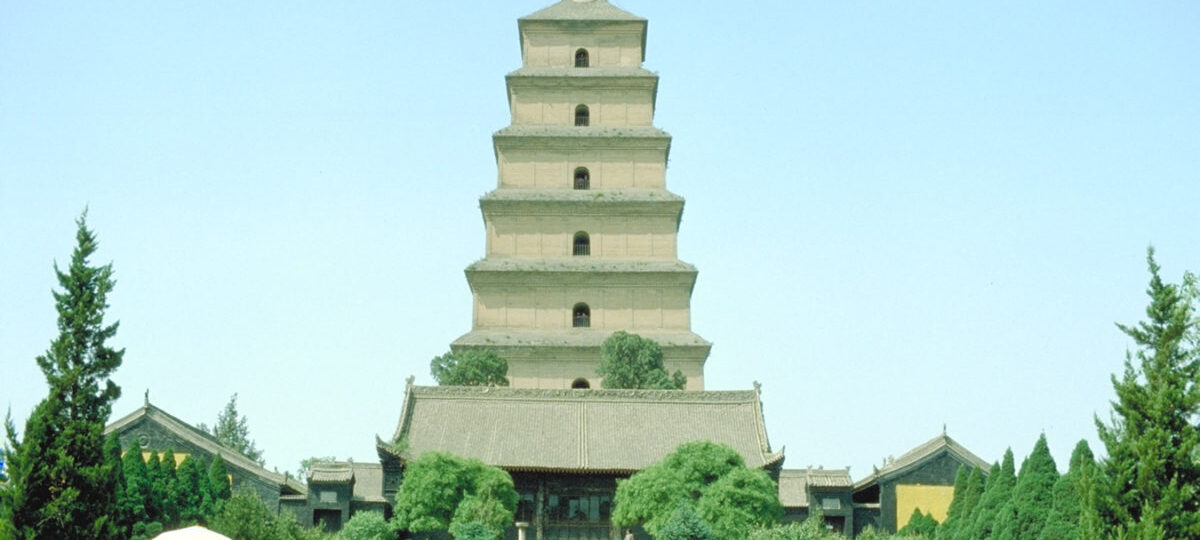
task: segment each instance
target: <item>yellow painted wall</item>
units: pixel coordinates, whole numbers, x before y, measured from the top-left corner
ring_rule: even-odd
[[[953,497],[954,486],[916,485],[901,484],[896,486],[896,518],[897,530],[906,526],[915,509],[919,508],[921,512],[930,514],[940,523],[944,522],[947,516],[949,506]]]

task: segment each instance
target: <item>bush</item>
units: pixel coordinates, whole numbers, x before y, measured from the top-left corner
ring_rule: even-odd
[[[709,525],[688,505],[683,505],[676,510],[663,526],[656,537],[657,540],[720,540]]]
[[[337,540],[394,540],[398,535],[399,531],[395,524],[385,519],[382,513],[375,511],[361,511],[355,513],[345,524],[343,528],[337,535]]]

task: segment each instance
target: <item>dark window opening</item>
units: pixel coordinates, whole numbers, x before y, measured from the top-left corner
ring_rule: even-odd
[[[578,232],[574,235],[573,246],[573,256],[585,256],[590,255],[590,240],[589,235],[585,232]]]
[[[589,67],[589,52],[585,49],[581,48],[576,51],[575,56],[575,67],[582,68]]]
[[[587,168],[581,167],[574,170],[574,189],[579,190],[585,190],[590,189],[590,174]]]
[[[571,387],[573,389],[590,389],[590,383],[584,378],[578,378],[572,382]]]
[[[573,309],[573,327],[578,328],[586,328],[590,327],[590,310],[586,303],[579,303]]]
[[[587,106],[581,104],[576,107],[574,125],[577,126],[589,126],[589,110]]]
[[[313,526],[320,527],[327,532],[334,532],[339,531],[342,527],[342,518],[340,510],[313,510]]]

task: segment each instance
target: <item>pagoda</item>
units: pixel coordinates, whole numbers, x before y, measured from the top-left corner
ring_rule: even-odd
[[[668,372],[679,370],[688,377],[687,390],[703,390],[703,367],[712,345],[690,330],[690,300],[698,271],[677,257],[677,236],[684,200],[666,189],[666,172],[671,136],[653,125],[659,76],[643,68],[647,21],[601,0],[564,0],[518,20],[523,66],[505,77],[512,123],[492,136],[498,171],[498,186],[479,200],[486,231],[486,256],[465,269],[474,298],[472,330],[452,343],[451,350],[492,349],[508,360],[510,385],[517,388],[599,388],[600,344],[614,332],[622,330],[655,340],[662,346]]]

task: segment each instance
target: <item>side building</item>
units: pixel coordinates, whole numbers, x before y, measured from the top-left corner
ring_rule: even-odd
[[[105,436],[115,434],[124,451],[141,451],[147,459],[151,452],[161,453],[171,450],[179,464],[189,455],[210,462],[216,456],[220,455],[226,465],[234,490],[249,488],[259,495],[271,510],[277,512],[290,501],[307,499],[307,486],[290,476],[265,469],[257,462],[221,444],[211,435],[151,404],[147,396],[142,407],[108,425],[105,430]]]
[[[919,508],[923,513],[930,513],[939,523],[944,521],[953,498],[955,478],[959,467],[977,468],[986,475],[991,465],[968,450],[944,433],[916,447],[898,458],[890,461],[853,485],[853,498],[856,518],[854,529],[856,534],[868,525],[880,530],[894,532],[906,526],[914,510]]]

